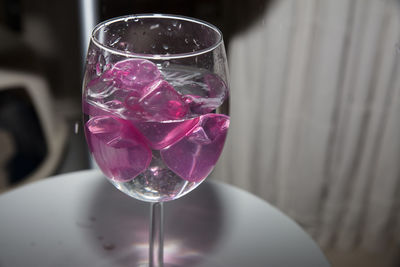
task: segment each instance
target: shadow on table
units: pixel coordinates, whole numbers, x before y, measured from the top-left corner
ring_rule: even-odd
[[[89,241],[94,242],[93,248],[97,249],[102,262],[109,266],[145,266],[148,261],[149,217],[149,203],[142,202],[131,198],[116,189],[103,177],[104,181],[94,195],[88,214],[91,214],[90,221]],[[204,260],[211,251],[217,247],[224,228],[224,216],[220,200],[211,183],[204,183],[195,190],[180,199],[165,203],[164,242],[164,256],[165,266],[192,266]]]

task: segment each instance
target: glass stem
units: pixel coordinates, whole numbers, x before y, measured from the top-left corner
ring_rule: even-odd
[[[163,267],[163,209],[163,202],[155,202],[151,203],[150,212],[150,229],[149,250],[149,267]]]

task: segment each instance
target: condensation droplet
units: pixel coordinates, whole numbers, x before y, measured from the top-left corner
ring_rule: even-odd
[[[155,44],[152,44],[151,47],[152,48],[154,49],[156,46]]]
[[[103,73],[104,69],[105,64],[106,66],[106,61],[104,56],[101,54],[100,54],[97,61],[96,66],[96,72],[97,76],[99,76]]]
[[[164,68],[167,68],[170,64],[170,62],[168,61],[164,61],[166,62],[163,62],[161,66]]]
[[[88,54],[87,59],[87,63],[90,64],[95,64],[96,62],[96,52],[94,51],[89,51]]]
[[[139,18],[135,17],[133,19],[134,22],[138,22],[139,20]]]
[[[118,45],[119,49],[121,49],[125,51],[128,50],[128,43],[126,42],[120,42]]]
[[[187,45],[189,42],[187,38],[184,39],[184,40]]]
[[[172,24],[175,28],[176,27],[178,23],[177,21],[173,21]]]
[[[200,45],[196,39],[193,39],[194,44],[199,47]]]
[[[165,49],[163,50],[168,50],[169,49],[168,45],[164,44],[161,46]]]
[[[153,30],[159,28],[159,24],[155,24],[150,26],[150,30]]]
[[[117,38],[109,44],[111,45],[112,46],[113,46],[118,43],[121,39],[121,37],[119,37]]]
[[[172,31],[172,28],[168,26],[167,29],[168,31]]]
[[[77,134],[78,134],[79,130],[79,123],[77,122],[75,122],[74,129],[74,133]]]

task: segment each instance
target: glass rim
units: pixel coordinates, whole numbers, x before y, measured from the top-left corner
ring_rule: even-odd
[[[112,18],[99,23],[95,26],[91,34],[90,38],[93,43],[100,48],[109,52],[115,54],[126,57],[137,58],[151,59],[158,60],[167,60],[183,58],[192,57],[204,54],[209,52],[213,50],[219,46],[223,43],[223,36],[221,31],[214,25],[205,21],[198,19],[186,16],[179,15],[165,14],[153,13],[155,14],[138,14],[126,15]],[[198,24],[203,25],[214,31],[218,34],[218,38],[216,42],[206,48],[191,52],[171,54],[152,54],[140,53],[128,52],[115,48],[106,45],[100,42],[95,36],[99,30],[113,23],[128,19],[139,19],[142,18],[156,18],[175,19],[180,20],[187,21]]]

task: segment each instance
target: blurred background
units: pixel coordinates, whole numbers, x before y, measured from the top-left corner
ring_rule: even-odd
[[[334,266],[400,266],[400,119],[400,64],[400,0],[259,0],[235,1],[221,0],[170,1],[152,0],[77,0],[73,1],[27,0],[0,0],[0,192],[56,174],[91,168],[81,125],[81,77],[89,33],[94,23],[116,16],[138,13],[165,13],[185,15],[205,20],[214,24],[222,30],[227,49],[231,78],[231,109],[232,123],[226,147],[212,178],[233,184],[253,193],[276,206],[302,226],[321,247]]]

